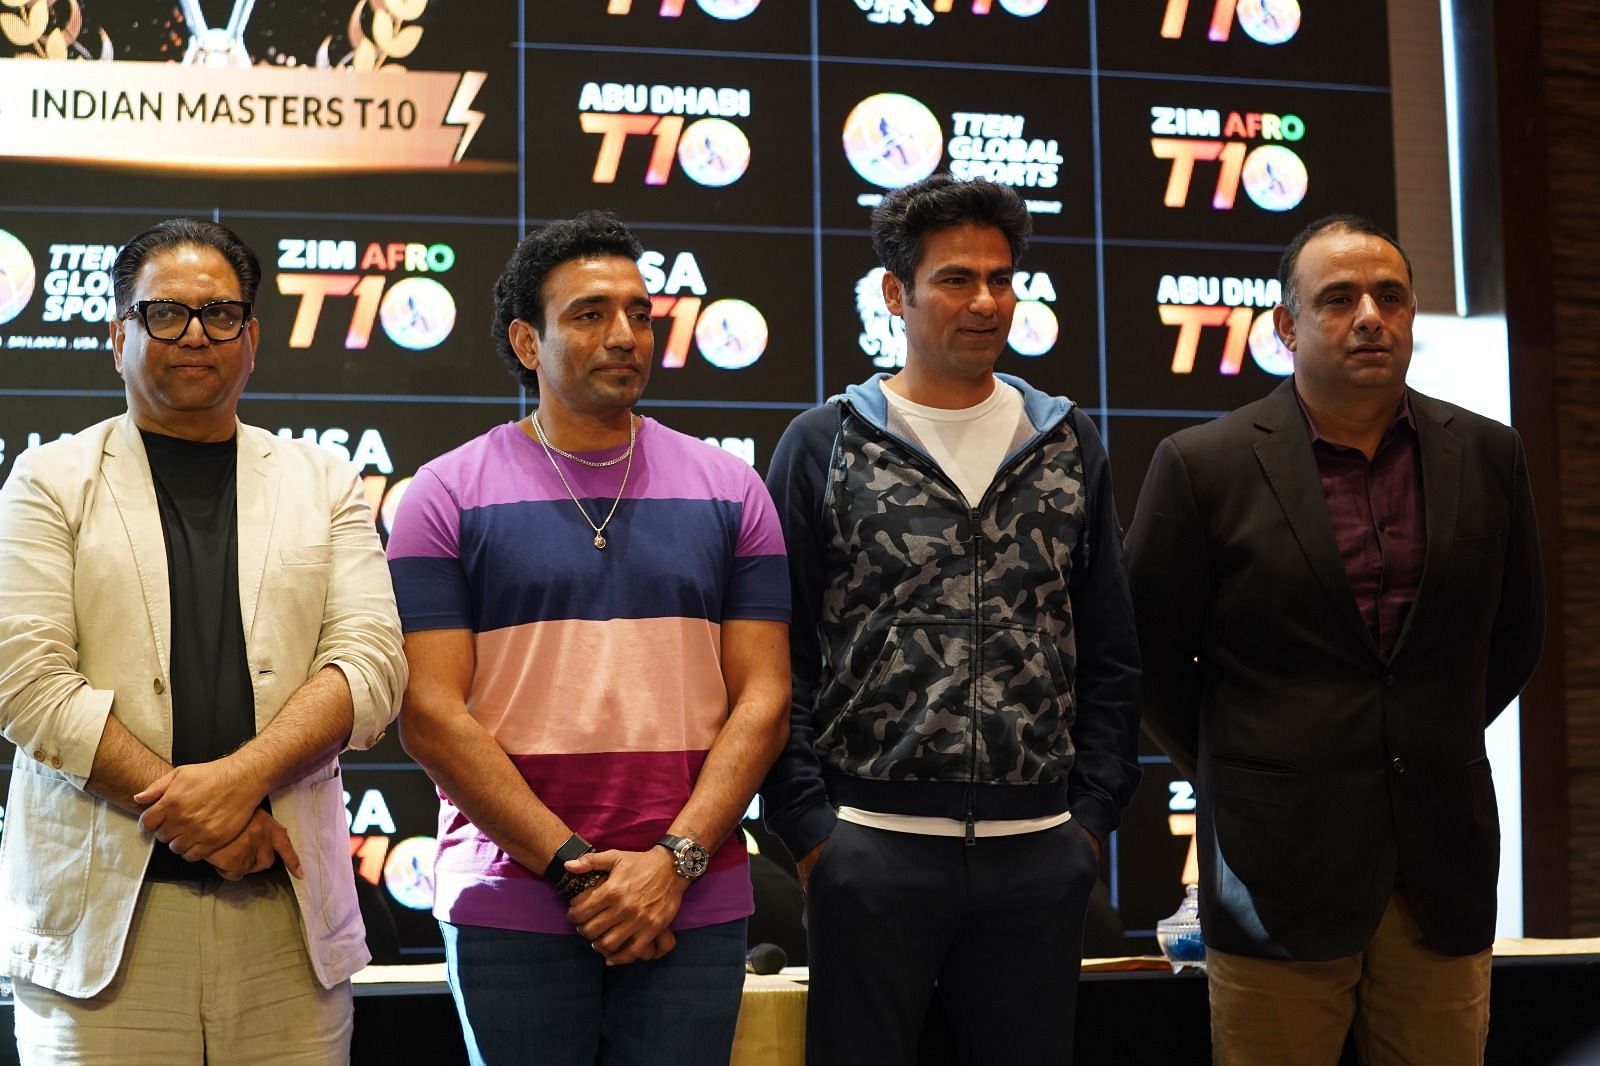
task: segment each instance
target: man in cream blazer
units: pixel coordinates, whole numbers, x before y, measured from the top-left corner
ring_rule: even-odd
[[[347,1061],[351,1023],[349,977],[368,961],[349,860],[338,752],[375,744],[396,712],[407,675],[390,581],[370,510],[350,469],[331,453],[239,423],[235,407],[252,367],[259,328],[250,307],[260,272],[255,256],[233,233],[213,223],[174,219],[132,238],[113,267],[119,317],[110,331],[130,411],[18,457],[0,498],[0,732],[17,747],[0,854],[0,966],[16,980],[18,1046],[23,1063],[331,1063]]]

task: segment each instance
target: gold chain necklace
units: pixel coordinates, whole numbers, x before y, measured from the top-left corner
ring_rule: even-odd
[[[559,449],[554,449],[565,457],[590,466],[609,466],[624,458],[627,462],[617,496],[605,518],[598,525],[591,519],[576,494],[572,489],[552,452],[553,446],[548,441],[536,415],[531,418],[540,444],[563,486],[588,525],[594,530],[593,544],[597,550],[603,550],[608,544],[603,532],[615,514],[623,495],[631,468],[631,460],[635,451],[636,427],[630,412],[629,419],[630,436],[628,448],[622,456],[604,463],[588,462]]]
[[[625,452],[605,461],[593,461],[563,450],[553,444],[546,435],[535,411],[530,417],[539,440],[547,449],[569,460],[591,468],[604,468],[613,466],[631,457],[634,444],[631,426],[631,414],[630,418],[630,442]]]

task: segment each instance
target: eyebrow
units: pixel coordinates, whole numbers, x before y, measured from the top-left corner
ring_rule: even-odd
[[[953,264],[949,264],[935,268],[929,276],[934,278],[954,276],[967,277],[977,277],[983,272],[975,268]],[[1008,265],[988,270],[988,277],[1013,274],[1015,270],[1014,265]]]
[[[563,309],[562,313],[569,313],[581,309],[611,303],[614,297],[604,294],[593,294],[578,297],[569,302]],[[633,296],[626,300],[625,305],[628,309],[648,308],[652,306],[648,297]]]
[[[1330,295],[1349,292],[1355,290],[1360,287],[1355,281],[1348,280],[1332,282],[1321,287],[1313,292],[1313,299],[1318,299]],[[1408,284],[1404,279],[1396,277],[1379,278],[1374,285],[1375,289],[1387,291],[1408,289]]]

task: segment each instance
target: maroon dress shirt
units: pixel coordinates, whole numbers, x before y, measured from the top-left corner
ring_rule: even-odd
[[[1306,417],[1334,535],[1355,601],[1385,660],[1390,657],[1417,592],[1425,560],[1426,530],[1419,446],[1413,417],[1406,397],[1370,462],[1360,450],[1324,439],[1302,401],[1301,408]]]

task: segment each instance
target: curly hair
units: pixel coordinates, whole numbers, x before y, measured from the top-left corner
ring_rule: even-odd
[[[542,340],[546,327],[544,283],[550,272],[565,261],[618,256],[637,261],[643,253],[642,245],[613,212],[593,210],[583,212],[571,219],[553,222],[528,234],[518,244],[494,286],[494,311],[490,329],[496,351],[511,375],[530,391],[538,392],[537,374],[522,364],[509,341],[509,327],[518,318],[530,324]]]

